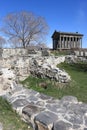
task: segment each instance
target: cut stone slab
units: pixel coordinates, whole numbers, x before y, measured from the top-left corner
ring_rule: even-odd
[[[35,114],[41,112],[43,109],[44,111],[44,109],[34,105],[35,104],[30,103],[32,104],[30,104],[23,108],[22,113],[25,114],[26,114],[30,117]]]
[[[17,109],[19,107],[24,107],[24,106],[29,104],[29,102],[25,99],[17,99],[16,101],[12,103],[13,108]]]
[[[63,121],[56,121],[58,122],[54,123],[54,129],[52,130],[70,130],[71,127],[72,129],[72,125]]]
[[[54,122],[58,119],[57,115],[49,111],[46,111],[42,112],[35,117],[35,121],[36,125],[38,128],[38,130],[51,130],[53,126],[53,122]]]
[[[31,96],[27,98],[27,101],[31,102],[35,102],[39,100],[36,96],[31,95]]]
[[[28,123],[32,125],[33,128],[34,126],[34,119],[35,115],[36,115],[45,109],[43,108],[39,108],[41,107],[35,106],[35,105],[31,103],[31,104],[28,105],[22,109],[23,119],[28,122]]]

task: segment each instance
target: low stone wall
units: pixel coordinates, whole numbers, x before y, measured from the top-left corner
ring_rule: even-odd
[[[87,63],[87,58],[85,57],[79,57],[75,55],[69,55],[65,57],[65,62],[70,63],[74,63],[83,62]]]
[[[5,95],[3,95],[3,98],[7,99],[12,105],[13,109],[20,115],[22,120],[26,122],[33,127],[34,130],[87,130],[87,104],[81,103],[83,102],[78,102],[77,98],[72,96],[66,96],[62,98],[60,99],[62,100],[54,99],[53,97],[47,96],[43,94],[42,94],[30,89],[27,89],[23,88],[23,86],[15,84],[13,89]]]
[[[59,57],[51,56],[47,55],[46,50],[42,50],[43,52],[41,57],[41,53],[37,52],[36,54],[30,54],[28,53],[28,49],[3,49],[3,52],[1,49],[2,55],[0,58],[0,66],[1,68],[5,67],[9,69],[13,70],[17,78],[17,79],[22,80],[26,78],[30,75],[30,72],[33,76],[37,76],[43,78],[48,78],[52,80],[56,80],[54,81],[65,83],[70,81],[70,77],[64,70],[60,70],[60,69],[56,67],[56,65],[62,62],[64,62],[65,58],[64,56]],[[43,54],[44,52],[44,56]]]
[[[18,56],[20,57],[16,56],[12,56],[14,57],[2,58],[0,58],[0,68],[8,68],[8,69],[13,71],[16,76],[17,79],[22,80],[29,76],[30,72],[30,64],[29,66],[30,62],[29,64],[29,58],[28,57],[24,57]]]
[[[27,55],[28,53],[27,49],[20,48],[14,49],[10,48],[12,49],[8,48],[9,49],[5,48],[7,49],[0,49],[0,56],[4,57],[2,58],[7,58],[13,56],[18,56]]]

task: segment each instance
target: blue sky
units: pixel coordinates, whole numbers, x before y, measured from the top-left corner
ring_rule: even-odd
[[[0,2],[0,19],[4,16],[9,13],[23,10],[32,12],[36,14],[37,15],[41,16],[45,18],[47,23],[49,26],[49,33],[47,37],[47,45],[51,47],[52,45],[52,41],[51,36],[55,30],[59,31],[72,32],[78,32],[84,34],[83,41],[83,47],[86,47],[87,49],[87,0],[2,0],[2,2]]]

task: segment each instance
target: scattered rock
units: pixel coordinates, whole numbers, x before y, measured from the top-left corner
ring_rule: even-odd
[[[47,89],[47,83],[46,82],[42,82],[38,84],[40,85],[39,86],[45,89]]]

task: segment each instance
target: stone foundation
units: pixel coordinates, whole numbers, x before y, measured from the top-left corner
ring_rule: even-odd
[[[29,51],[26,49],[2,49],[4,50],[0,50],[1,54],[0,61],[0,67],[2,68],[4,68],[2,67],[7,68],[13,71],[14,71],[15,74],[18,80],[22,80],[26,78],[31,74],[31,75],[36,76],[42,78],[48,78],[52,80],[62,83],[60,82],[65,83],[70,81],[70,77],[65,71],[60,69],[56,67],[56,65],[62,62],[64,62],[65,58],[64,56],[59,57],[51,56],[42,56],[39,50],[36,54],[29,54]],[[46,53],[45,51],[44,53]]]
[[[45,61],[44,68],[48,66],[49,69],[49,62],[52,66],[53,64],[52,69],[54,69],[56,65],[62,61],[55,57],[43,58],[42,57],[40,61],[38,58],[30,56],[25,57],[16,55],[17,56],[12,56],[4,55],[1,53],[2,56],[0,58],[0,96],[1,96],[7,100],[8,102],[12,104],[12,108],[19,114],[22,120],[26,122],[33,127],[34,130],[87,130],[87,104],[80,102],[78,102],[77,98],[72,96],[66,96],[60,99],[54,99],[54,98],[40,93],[30,89],[26,89],[21,85],[17,83],[18,78],[18,74],[22,76],[24,76],[25,71],[28,75],[31,68],[30,67],[34,68],[34,63],[40,67],[41,66],[43,66],[43,62],[41,61]],[[4,129],[2,125],[3,124],[0,124],[0,128],[3,129]],[[26,72],[26,69],[28,66],[29,71],[28,71]],[[25,69],[23,72],[19,70],[24,69]],[[30,66],[30,62],[31,64],[33,66]],[[51,60],[48,59],[50,58]],[[36,62],[35,60],[36,58]]]

